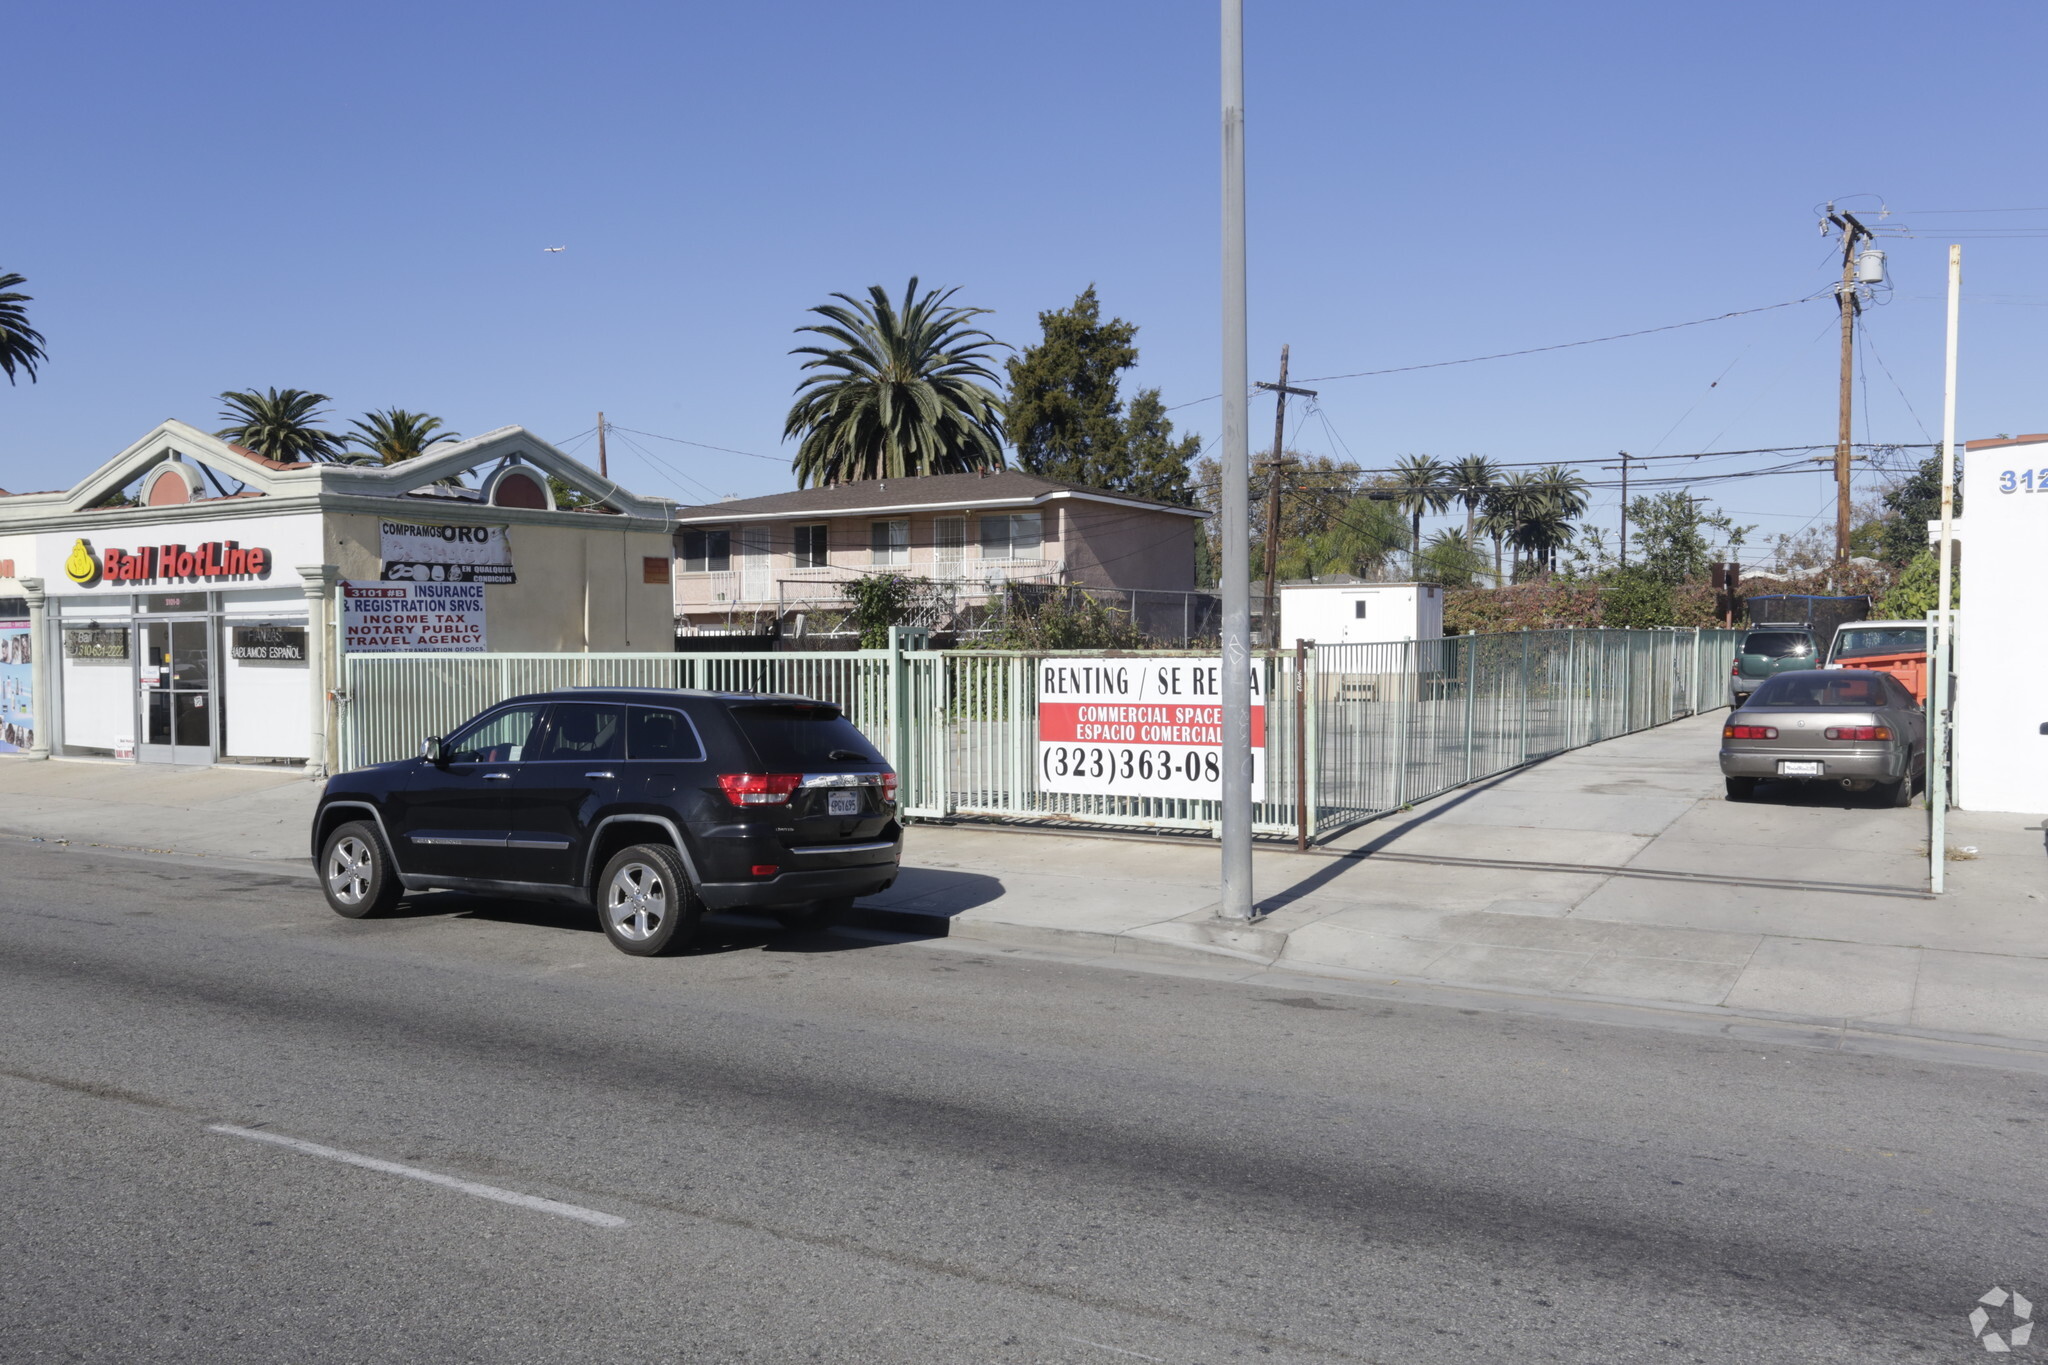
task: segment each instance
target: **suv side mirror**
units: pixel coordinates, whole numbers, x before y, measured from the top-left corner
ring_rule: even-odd
[[[423,740],[419,756],[428,763],[438,766],[442,765],[447,761],[442,737],[430,736]]]

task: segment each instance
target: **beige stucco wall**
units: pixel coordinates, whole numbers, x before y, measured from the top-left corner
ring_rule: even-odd
[[[1069,580],[1095,587],[1188,591],[1195,588],[1195,537],[1201,524],[1196,518],[1166,512],[1077,501],[1065,504],[1065,545]]]
[[[572,523],[558,526],[513,522],[507,533],[517,583],[486,587],[486,640],[492,652],[671,652],[674,647],[672,600],[667,583],[643,583],[642,557],[669,558],[673,551],[667,534],[612,529],[596,514],[575,514]],[[338,565],[342,579],[376,580],[381,570],[380,516],[337,512],[327,517],[328,562]],[[407,520],[450,522],[407,508]]]

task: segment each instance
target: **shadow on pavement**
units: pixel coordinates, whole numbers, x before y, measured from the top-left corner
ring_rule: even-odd
[[[527,926],[602,937],[603,932],[594,909],[570,905],[497,898],[453,891],[410,893],[386,919],[441,917]],[[845,952],[880,946],[883,942],[838,934],[830,929],[801,932],[784,929],[772,919],[745,914],[706,914],[685,957],[755,950],[806,953]],[[856,909],[847,919],[849,926],[898,928],[886,922],[887,914]],[[923,919],[904,926],[907,933],[937,936]]]

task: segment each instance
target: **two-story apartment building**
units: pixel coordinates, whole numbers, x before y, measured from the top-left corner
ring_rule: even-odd
[[[1205,511],[1006,470],[853,482],[678,510],[674,597],[679,631],[757,629],[796,611],[832,610],[844,604],[843,582],[865,575],[893,570],[948,585],[959,608],[971,608],[999,599],[1012,582],[1185,593],[1195,589],[1195,543]]]

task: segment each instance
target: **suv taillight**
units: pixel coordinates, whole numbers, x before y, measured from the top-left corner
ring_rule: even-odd
[[[898,785],[898,776],[894,771],[881,773],[882,794],[885,803],[894,804],[896,800]]]
[[[1824,731],[1824,738],[1833,741],[1883,741],[1892,739],[1892,732],[1888,727],[1878,726],[1863,726],[1859,727],[1830,727]]]
[[[774,774],[741,773],[720,775],[718,781],[730,802],[737,806],[787,803],[803,781],[802,774]]]
[[[1732,663],[1730,672],[1732,676],[1741,676],[1741,665],[1739,659]]]
[[[1778,730],[1772,727],[1748,725],[1725,725],[1722,737],[1733,739],[1774,739],[1778,737]]]

